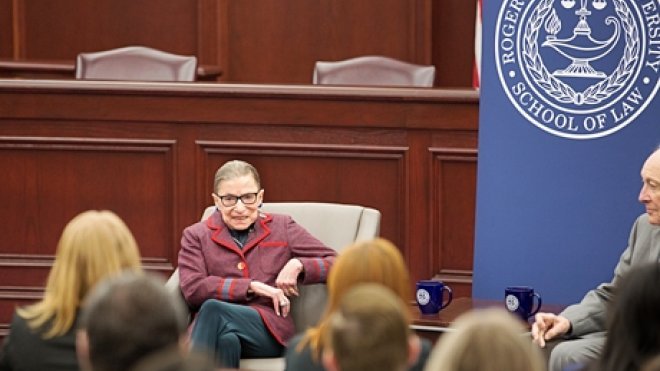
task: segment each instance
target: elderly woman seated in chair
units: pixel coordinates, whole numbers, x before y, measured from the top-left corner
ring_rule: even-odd
[[[184,229],[179,256],[181,288],[188,305],[199,309],[191,334],[192,347],[212,351],[221,367],[238,368],[240,358],[277,357],[282,355],[284,347],[295,332],[294,323],[289,315],[290,297],[298,295],[298,283],[307,284],[325,282],[328,271],[334,261],[336,252],[319,241],[287,215],[261,213],[259,207],[263,201],[264,193],[257,170],[250,164],[238,160],[225,163],[215,174],[212,197],[218,210],[207,219]]]

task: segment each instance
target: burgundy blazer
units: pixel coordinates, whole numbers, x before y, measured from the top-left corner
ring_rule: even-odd
[[[278,342],[284,346],[296,331],[291,316],[281,317],[276,315],[271,299],[247,293],[250,282],[256,280],[275,287],[276,278],[283,266],[292,258],[298,258],[303,264],[303,272],[300,277],[301,284],[324,283],[337,252],[319,241],[287,215],[264,213],[255,221],[254,230],[250,232],[247,241],[242,249],[233,241],[229,231],[217,210],[207,220],[191,225],[184,230],[179,255],[179,268],[181,289],[188,304],[194,309],[199,308],[206,299],[214,299],[248,305],[256,309],[270,332]]]

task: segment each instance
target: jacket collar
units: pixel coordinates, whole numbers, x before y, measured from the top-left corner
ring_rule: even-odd
[[[232,238],[229,229],[222,219],[221,213],[217,210],[208,217],[205,224],[212,232],[212,240],[222,247],[232,251],[242,256],[257,245],[261,241],[271,234],[271,230],[268,226],[272,220],[272,215],[260,212],[258,217],[254,224],[254,236],[248,239],[243,249],[238,248]]]

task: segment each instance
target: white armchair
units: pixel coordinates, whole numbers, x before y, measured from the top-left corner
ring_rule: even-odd
[[[265,212],[290,215],[295,221],[328,246],[340,252],[343,248],[356,241],[372,239],[379,235],[381,214],[378,210],[362,206],[341,204],[306,202],[292,202],[290,203],[264,203],[261,209]],[[325,284],[316,284],[300,286],[300,296],[292,299],[291,315],[295,323],[297,332],[301,332],[317,323],[326,305],[326,289]],[[240,368],[247,370],[284,370],[284,358],[261,358],[241,359]],[[178,267],[166,284],[171,290],[180,293]],[[210,206],[203,212],[202,221],[215,211],[215,206]]]

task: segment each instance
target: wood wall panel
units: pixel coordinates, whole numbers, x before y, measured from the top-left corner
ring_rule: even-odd
[[[127,225],[135,231],[135,236],[145,257],[160,257],[173,261],[172,248],[175,236],[172,232],[174,209],[174,141],[163,141],[123,139],[88,139],[34,137],[12,138],[0,138],[0,171],[7,175],[2,188],[10,197],[4,197],[0,209],[0,234],[4,235],[1,252],[6,254],[53,255],[62,230],[67,222],[82,211],[90,209],[111,209],[126,221]]]
[[[227,54],[226,41],[219,38],[223,35],[223,28],[226,27],[226,17],[223,5],[223,0],[198,0],[197,15],[197,56],[200,64],[206,64],[227,66]]]
[[[474,216],[476,193],[477,151],[473,149],[439,148],[431,148],[429,152],[432,157],[432,193],[429,200],[440,206],[432,209],[433,215],[432,242],[430,252],[432,257],[429,261],[432,265],[431,269],[436,276],[449,284],[455,291],[454,296],[471,296],[472,269],[474,237],[474,230],[464,226],[474,226]]]
[[[417,39],[424,39],[424,17],[418,14],[419,1],[381,0],[321,0],[317,1],[299,0],[244,0],[228,2],[228,44],[230,59],[226,77],[226,81],[274,83],[311,83],[315,60],[337,60],[361,55],[380,54],[413,62],[430,63],[430,56],[419,57]]]
[[[24,51],[19,57],[25,59],[74,59],[79,52],[104,50],[128,45],[141,44],[180,54],[198,54],[198,0],[96,0],[92,1],[74,0],[40,1],[16,0],[22,3],[24,14],[16,16],[23,18],[25,34],[21,38],[24,43],[21,47]]]
[[[14,36],[13,27],[13,11],[12,0],[0,0],[0,58],[10,58],[13,54],[13,34]]]
[[[432,13],[432,34],[434,38],[432,45],[432,63],[437,67],[436,78],[436,86],[449,87],[463,87],[472,86],[472,78],[474,58],[474,45],[476,5],[476,1],[456,0],[433,0]]]
[[[436,87],[471,86],[472,78],[475,2],[462,0],[286,0],[139,0],[68,0],[50,1],[0,0],[0,9],[10,9],[0,13],[0,57],[26,61],[59,60],[70,63],[79,52],[103,50],[133,44],[142,44],[176,53],[197,55],[201,64],[218,65],[223,72],[221,79],[228,82],[261,83],[311,83],[313,67],[316,60],[338,60],[361,55],[380,54],[419,64],[434,64],[437,69]]]
[[[23,254],[8,254],[3,252],[0,256],[0,290],[8,288],[23,287],[44,287],[46,280],[54,259],[54,255],[43,255],[43,256]]]

